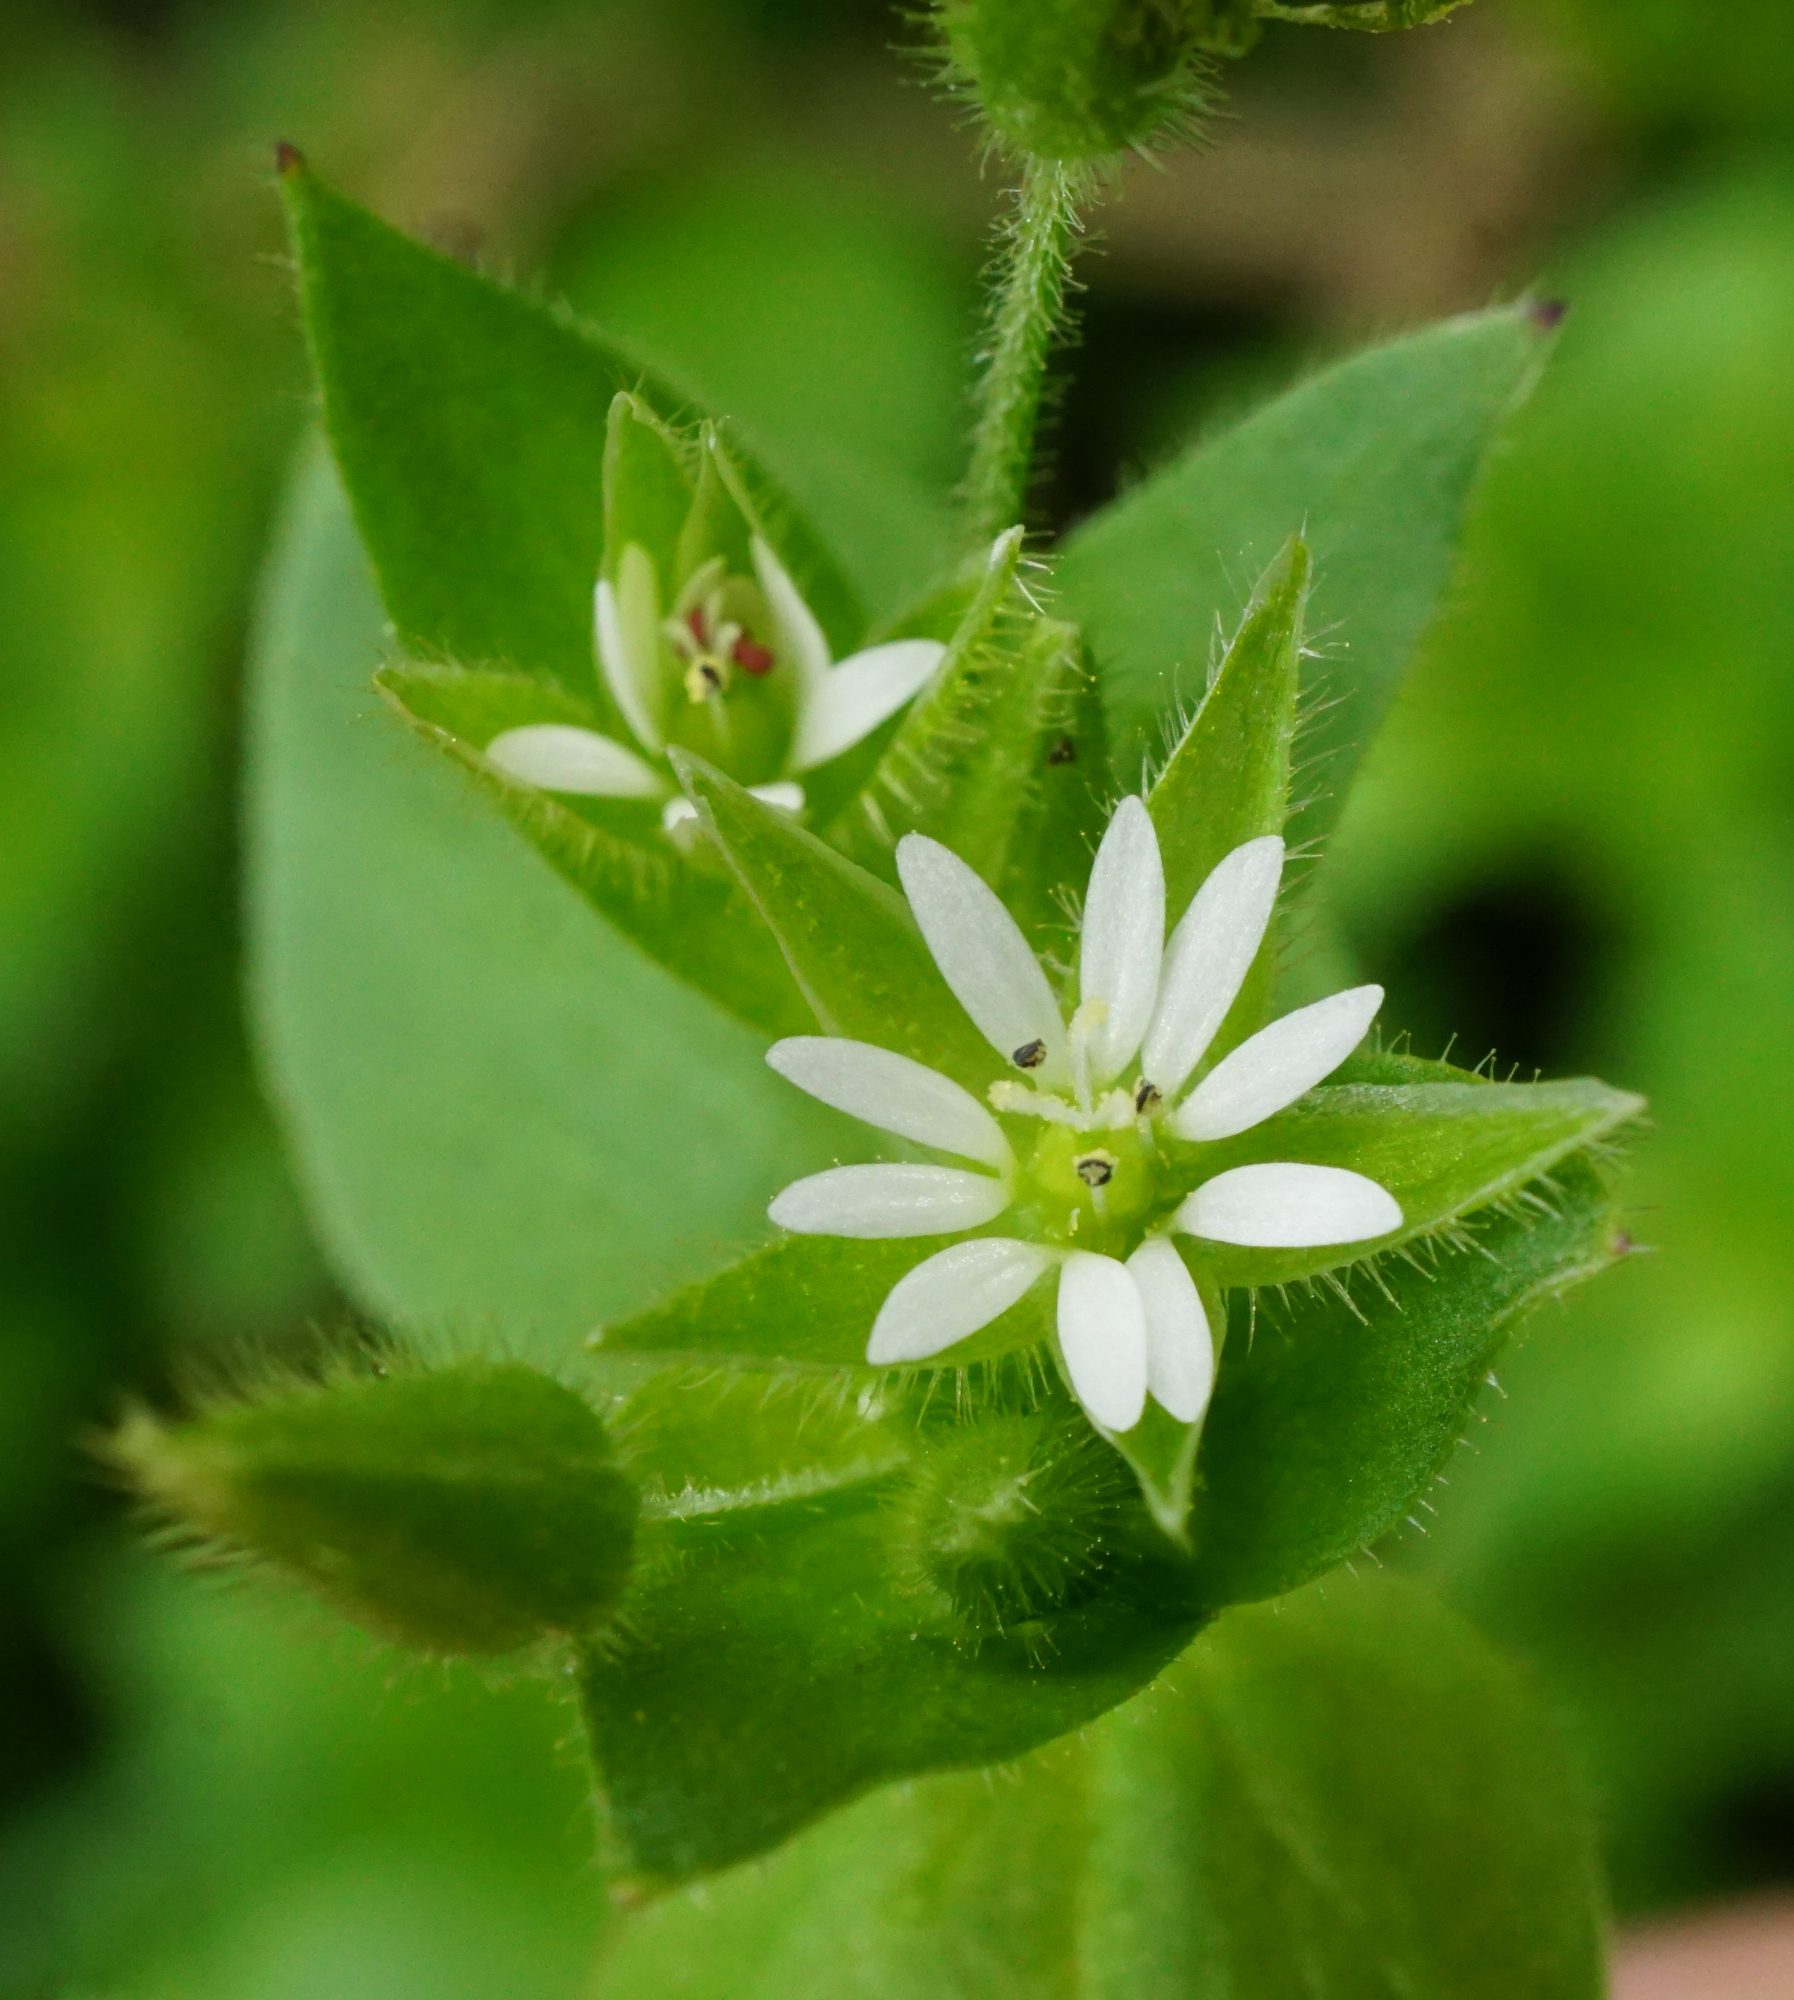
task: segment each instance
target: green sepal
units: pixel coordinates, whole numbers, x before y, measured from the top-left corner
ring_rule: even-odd
[[[1103,1721],[999,1774],[949,1774],[879,1792],[814,1828],[762,1863],[628,1917],[611,1935],[596,1980],[609,2000],[1039,2000],[1598,2000],[1605,1919],[1587,1803],[1574,1762],[1536,1688],[1458,1615],[1415,1584],[1366,1576],[1227,1617],[1209,1628],[1151,1688]]]
[[[1265,572],[1202,700],[1146,796],[1165,866],[1167,930],[1174,927],[1209,874],[1231,851],[1254,838],[1281,833],[1289,814],[1291,777],[1312,562],[1306,543],[1294,536]]]
[[[604,516],[603,574],[614,579],[624,548],[632,543],[643,548],[653,562],[663,593],[669,596],[684,579],[676,568],[680,539],[693,508],[694,485],[686,454],[676,436],[641,396],[620,391],[611,403],[608,415],[602,477]]]
[[[807,1010],[772,939],[742,892],[726,874],[693,866],[662,834],[655,802],[563,798],[512,778],[487,761],[483,749],[502,731],[529,723],[568,723],[590,729],[600,726],[592,710],[541,677],[407,663],[382,668],[376,685],[418,733],[462,767],[538,852],[598,910],[644,950],[746,1023],[772,1036],[804,1032],[810,1025]]]
[[[592,1340],[605,1354],[650,1354],[727,1363],[748,1368],[866,1369],[866,1346],[877,1312],[894,1283],[942,1246],[939,1239],[858,1240],[792,1234],[633,1317],[602,1329]],[[1042,1281],[1000,1317],[950,1351],[941,1364],[954,1369],[1038,1344],[1052,1333],[1051,1287]]]
[[[1369,1547],[1415,1510],[1463,1436],[1488,1373],[1515,1323],[1534,1305],[1612,1267],[1629,1248],[1607,1180],[1593,1161],[1577,1157],[1563,1163],[1535,1201],[1493,1213],[1469,1243],[1436,1242],[1411,1261],[1393,1259],[1346,1297],[1325,1286],[1234,1299],[1228,1353],[1208,1415],[1201,1459],[1202,1488],[1194,1514],[1199,1602],[1212,1609],[1291,1590]]]
[[[438,1654],[493,1654],[513,1650],[550,1634],[588,1634],[610,1619],[629,1576],[638,1509],[636,1486],[617,1465],[605,1429],[590,1407],[568,1388],[520,1364],[467,1363],[442,1369],[274,1388],[247,1401],[217,1405],[176,1426],[139,1412],[120,1427],[111,1451],[146,1498],[181,1524],[297,1577],[358,1622],[395,1641]]]
[[[979,1093],[1003,1071],[1002,1061],[972,1026],[934,964],[905,901],[897,892],[714,769],[674,749],[671,759],[707,829],[785,956],[791,972],[824,1032],[872,1043],[927,1063]]]
[[[1346,1168],[1375,1180],[1401,1203],[1403,1228],[1362,1247],[1332,1246],[1311,1250],[1266,1250],[1200,1243],[1200,1264],[1213,1280],[1227,1287],[1288,1284],[1425,1238],[1504,1201],[1515,1199],[1573,1152],[1599,1146],[1644,1111],[1644,1100],[1589,1078],[1513,1085],[1473,1079],[1459,1072],[1459,1080],[1396,1085],[1347,1083],[1317,1088],[1292,1107],[1233,1139],[1189,1150],[1203,1178],[1247,1163],[1289,1161]]]

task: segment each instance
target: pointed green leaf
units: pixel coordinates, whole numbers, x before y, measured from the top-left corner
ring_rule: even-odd
[[[1403,1228],[1374,1246],[1379,1251],[1413,1241],[1518,1194],[1576,1150],[1598,1145],[1642,1113],[1644,1100],[1587,1078],[1521,1085],[1467,1079],[1399,1085],[1345,1084],[1316,1089],[1288,1110],[1233,1139],[1194,1150],[1195,1167],[1204,1177],[1244,1164],[1275,1160],[1343,1167],[1378,1181],[1403,1208]],[[1351,1260],[1336,1247],[1315,1251],[1258,1251],[1203,1245],[1202,1265],[1222,1285],[1290,1283]]]
[[[681,399],[636,359],[549,308],[404,237],[324,185],[296,154],[286,153],[282,177],[300,275],[301,298],[329,432],[389,614],[407,648],[424,656],[552,673],[582,693],[593,688],[592,591],[604,552],[603,476],[609,406],[619,391],[633,391],[662,416],[677,415]],[[799,510],[737,445],[729,457],[772,541],[830,630],[858,618],[854,594]]]
[[[140,1411],[114,1437],[112,1453],[147,1498],[177,1521],[302,1579],[358,1622],[402,1643],[434,1652],[487,1654],[513,1650],[548,1634],[591,1632],[611,1616],[629,1573],[639,1498],[594,1412],[569,1389],[520,1364],[471,1363],[424,1373],[402,1367],[376,1378],[338,1379],[313,1388],[283,1385],[172,1427]]]
[[[554,875],[494,815],[471,809],[464,778],[411,740],[368,690],[385,626],[337,481],[324,453],[306,458],[277,545],[257,635],[250,687],[248,809],[250,1000],[270,1093],[293,1141],[297,1172],[319,1235],[351,1296],[385,1322],[478,1330],[517,1354],[566,1355],[598,1319],[628,1314],[766,1240],[765,1205],[781,1185],[836,1158],[863,1157],[868,1136],[770,1073],[760,1036],[648,959]]]
[[[376,682],[421,734],[462,767],[548,862],[627,937],[742,1021],[773,1036],[807,1031],[811,1020],[776,945],[739,887],[713,863],[709,871],[684,859],[661,833],[659,804],[652,801],[588,800],[551,794],[501,773],[482,752],[503,730],[536,722],[599,728],[595,712],[540,677],[406,663],[381,669]]]
[[[1264,574],[1208,689],[1147,796],[1165,867],[1167,930],[1175,925],[1212,869],[1239,845],[1266,835],[1281,834],[1289,814],[1292,760],[1312,563],[1305,542],[1293,537]]]
[[[1381,1579],[1335,1585],[1219,1621],[1149,1690],[1100,1723],[999,1777],[952,1774],[882,1791],[806,1833],[768,1861],[633,1916],[614,1938],[598,1972],[606,2000],[789,2000],[1298,2000],[1596,2000],[1602,1989],[1602,1916],[1588,1810],[1571,1761],[1533,1687],[1459,1618],[1414,1586]]]
[[[1414,1509],[1462,1436],[1479,1389],[1515,1322],[1532,1306],[1613,1265],[1627,1249],[1610,1190],[1596,1167],[1579,1158],[1563,1164],[1541,1207],[1494,1215],[1465,1246],[1381,1267],[1376,1283],[1354,1284],[1349,1303],[1326,1289],[1259,1296],[1254,1315],[1236,1295],[1227,1355],[1207,1421],[1195,1522],[1201,1600],[1211,1607],[1290,1591],[1373,1543]]]
[[[826,1033],[870,1042],[922,1061],[978,1091],[1004,1071],[1001,1060],[974,1028],[939,973],[902,896],[732,781],[696,760],[674,751],[675,766],[729,865],[782,950],[794,978]]]
[[[1509,413],[1534,381],[1550,345],[1542,318],[1518,304],[1449,321],[1327,369],[1177,462],[1080,527],[1067,541],[1057,569],[1064,611],[1083,627],[1102,676],[1115,768],[1125,772],[1158,749],[1167,720],[1200,694],[1209,633],[1235,618],[1242,582],[1298,529],[1312,548],[1319,578],[1314,615],[1337,636],[1337,649],[1308,664],[1308,687],[1333,706],[1315,716],[1302,747],[1313,763],[1312,802],[1296,819],[1291,838],[1308,841],[1333,824],[1356,764],[1440,599],[1476,476]]]

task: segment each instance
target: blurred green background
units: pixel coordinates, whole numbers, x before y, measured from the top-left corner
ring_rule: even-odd
[[[0,6],[0,938],[0,1566],[0,1993],[87,1996],[574,1996],[602,1913],[569,1711],[543,1684],[404,1667],[303,1604],[194,1577],[146,1556],[79,1443],[129,1393],[163,1397],[182,1362],[250,1340],[291,1342],[338,1310],[258,1093],[239,995],[235,770],[241,665],[262,538],[308,399],[269,169],[280,136],[399,224],[548,286],[658,354],[802,464],[854,457],[915,494],[919,538],[952,480],[983,233],[996,196],[956,121],[891,54],[895,11],[856,0],[9,0]],[[1213,151],[1130,182],[1106,214],[1044,512],[1066,521],[1321,354],[1537,281],[1573,303],[1556,368],[1487,483],[1455,597],[1373,762],[1335,850],[1340,930],[1420,1046],[1557,1071],[1592,1069],[1653,1096],[1657,1126],[1631,1183],[1643,1258],[1533,1326],[1424,1526],[1384,1556],[1426,1570],[1545,1676],[1594,1773],[1619,1908],[1635,1913],[1794,1876],[1794,563],[1794,17],[1780,0],[1483,0],[1447,26],[1406,38],[1275,32],[1241,69]]]

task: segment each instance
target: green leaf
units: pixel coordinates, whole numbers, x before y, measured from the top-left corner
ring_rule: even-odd
[[[146,1497],[177,1521],[295,1575],[360,1622],[402,1643],[434,1652],[485,1654],[514,1650],[550,1633],[588,1633],[609,1618],[628,1578],[638,1505],[635,1484],[617,1467],[603,1425],[578,1395],[521,1365],[472,1363],[421,1373],[402,1367],[374,1379],[337,1379],[315,1387],[279,1387],[173,1427],[139,1411],[115,1434],[110,1452]]]
[[[1586,1799],[1534,1688],[1461,1620],[1413,1586],[1380,1580],[1338,1584],[1220,1620],[1148,1691],[1079,1736],[1001,1775],[948,1775],[878,1793],[804,1834],[767,1861],[634,1916],[615,1938],[598,1974],[607,2000],[787,2000],[1241,2000],[1512,2000],[1595,2000],[1602,1990],[1602,1916]]]
[[[1057,572],[1065,611],[1085,629],[1102,678],[1116,769],[1125,771],[1156,750],[1168,718],[1200,693],[1209,633],[1234,621],[1242,564],[1254,571],[1298,529],[1313,551],[1318,577],[1317,616],[1340,634],[1340,654],[1309,663],[1308,689],[1333,705],[1315,716],[1303,743],[1316,796],[1293,823],[1292,839],[1311,840],[1334,823],[1355,766],[1440,599],[1475,478],[1507,416],[1535,380],[1550,344],[1540,318],[1522,304],[1456,319],[1346,361],[1315,377],[1149,480],[1076,531],[1065,545]]]
[[[751,1026],[773,1036],[805,1032],[811,1019],[775,943],[738,886],[719,869],[693,866],[662,836],[657,802],[585,799],[552,794],[506,775],[487,760],[484,749],[504,730],[537,722],[600,728],[595,711],[539,676],[407,663],[381,668],[375,682],[425,739],[459,765],[544,858],[605,917],[657,960]]]
[[[721,774],[676,750],[672,760],[714,840],[784,954],[793,976],[825,1032],[873,1043],[926,1063],[978,1091],[1004,1070],[1001,1060],[974,1028],[942,978],[901,895]]]
[[[1140,1508],[1128,1476],[1065,1398],[1047,1395],[1013,1412],[908,1406],[911,1463],[882,1479],[829,1477],[789,1480],[785,1504],[702,1507],[662,1513],[614,1632],[588,1654],[582,1675],[588,1738],[603,1781],[613,1862],[639,1894],[768,1850],[819,1814],[882,1782],[920,1772],[1001,1762],[1089,1720],[1131,1694],[1176,1654],[1193,1629],[1180,1569],[1129,1527]],[[860,1425],[875,1451],[892,1452],[888,1427],[871,1414]]]
[[[401,235],[327,187],[290,151],[282,155],[282,177],[300,275],[301,299],[330,436],[389,615],[408,649],[426,656],[551,673],[582,693],[594,685],[591,595],[603,554],[605,511],[602,478],[610,407],[618,391],[631,390],[662,417],[676,415],[680,399],[636,360],[563,316]],[[729,459],[767,534],[834,639],[856,641],[864,624],[851,588],[799,511],[736,446]]]
[[[1262,1294],[1252,1315],[1239,1299],[1205,1434],[1195,1524],[1201,1601],[1212,1607],[1289,1591],[1367,1547],[1412,1511],[1462,1436],[1480,1386],[1513,1325],[1530,1307],[1611,1266],[1626,1250],[1610,1191],[1596,1167],[1579,1158],[1562,1166],[1542,1208],[1495,1214],[1465,1247],[1438,1251],[1431,1261],[1388,1262],[1347,1301],[1320,1287],[1279,1301]]]
[[[277,543],[253,656],[249,724],[250,999],[269,1086],[292,1139],[303,1192],[340,1277],[361,1304],[383,1321],[475,1331],[525,1355],[566,1355],[597,1320],[626,1314],[766,1240],[765,1203],[788,1180],[840,1158],[864,1157],[863,1129],[802,1097],[764,1067],[762,1039],[646,958],[547,869],[497,818],[471,809],[462,777],[412,742],[371,696],[366,679],[381,650],[384,622],[335,477],[321,452],[307,457]]]
[[[1397,1248],[1521,1193],[1573,1152],[1599,1144],[1642,1113],[1645,1101],[1589,1078],[1520,1085],[1468,1079],[1460,1072],[1457,1080],[1400,1085],[1344,1084],[1316,1089],[1287,1110],[1233,1139],[1199,1149],[1202,1176],[1254,1162],[1281,1160],[1344,1167],[1380,1182],[1403,1206],[1403,1229],[1373,1246],[1378,1251]],[[1284,1285],[1352,1260],[1336,1247],[1311,1251],[1251,1251],[1203,1245],[1203,1265],[1222,1285]]]

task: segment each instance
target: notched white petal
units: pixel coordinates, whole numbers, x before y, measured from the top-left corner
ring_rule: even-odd
[[[1167,946],[1159,995],[1142,1053],[1142,1074],[1172,1100],[1207,1050],[1238,993],[1262,943],[1275,904],[1284,858],[1284,842],[1268,835],[1235,848],[1212,870],[1178,923]]]
[[[981,1033],[1008,1060],[1039,1042],[1039,1057],[1028,1066],[1032,1080],[1052,1086],[1067,1077],[1065,1029],[1045,975],[1020,930],[998,897],[966,863],[937,841],[912,833],[899,842],[895,855],[901,882],[926,942],[946,982]]]
[[[971,1094],[947,1077],[902,1055],[854,1040],[820,1037],[794,1037],[777,1042],[765,1057],[774,1070],[811,1095],[853,1117],[916,1143],[977,1161],[1003,1172],[1012,1166],[1011,1150],[994,1118]]]
[[[1145,1310],[1140,1291],[1127,1267],[1114,1258],[1086,1252],[1073,1252],[1064,1259],[1057,1300],[1057,1328],[1060,1347],[1075,1394],[1094,1422],[1115,1433],[1131,1430],[1143,1414],[1147,1385],[1147,1344]]]
[[[1172,1227],[1184,1233],[1236,1246],[1264,1248],[1315,1248],[1369,1241],[1401,1228],[1404,1217],[1399,1203],[1376,1181],[1341,1168],[1297,1163],[1261,1163],[1228,1170],[1198,1187],[1177,1210]]]
[[[785,567],[765,541],[757,537],[752,542],[752,556],[759,581],[778,629],[781,653],[796,670],[807,691],[829,671],[832,653],[825,634]]]
[[[869,734],[920,691],[937,669],[946,649],[936,640],[911,639],[893,642],[860,652],[829,669],[808,686],[800,710],[789,767],[800,772],[810,770],[836,757]]]
[[[503,773],[544,790],[578,795],[634,799],[657,799],[669,789],[665,780],[633,752],[600,733],[572,725],[533,724],[505,731],[486,746],[485,758]]]
[[[1190,1141],[1216,1140],[1239,1134],[1288,1106],[1337,1068],[1361,1041],[1384,998],[1381,986],[1370,985],[1342,992],[1281,1018],[1248,1040],[1216,1066],[1173,1116],[1173,1130]]]
[[[1093,864],[1086,897],[1080,946],[1080,994],[1084,1006],[1097,999],[1107,1004],[1090,1046],[1092,1081],[1098,1088],[1112,1080],[1135,1054],[1147,1029],[1158,991],[1164,934],[1165,884],[1157,836],[1145,805],[1137,796],[1124,799],[1110,821]]]
[[[922,1164],[873,1164],[835,1167],[788,1185],[768,1207],[769,1219],[794,1233],[836,1235],[865,1240],[946,1234],[978,1227],[992,1220],[1010,1204],[1008,1184],[985,1174]]]
[[[1052,1253],[1038,1245],[1003,1238],[988,1238],[955,1245],[932,1256],[904,1276],[886,1296],[873,1327],[866,1359],[875,1366],[925,1360],[981,1330],[1019,1301],[1053,1261]]]
[[[644,548],[631,542],[623,549],[615,582],[600,580],[596,592],[596,631],[599,660],[605,683],[630,729],[651,751],[664,748],[665,687],[660,668],[659,594],[654,564]]]
[[[1164,1236],[1148,1238],[1126,1261],[1143,1301],[1146,1326],[1148,1390],[1176,1420],[1193,1424],[1204,1414],[1214,1381],[1214,1343],[1198,1288],[1174,1245]]]

